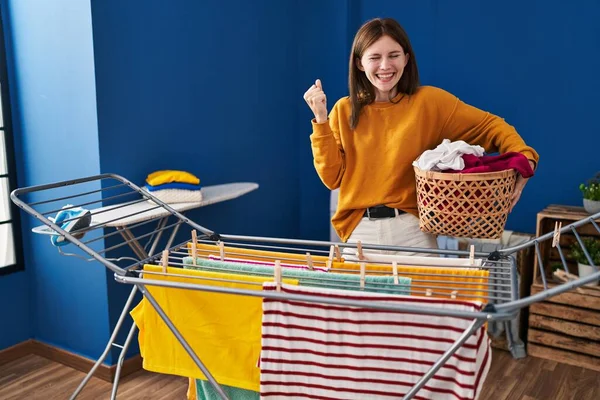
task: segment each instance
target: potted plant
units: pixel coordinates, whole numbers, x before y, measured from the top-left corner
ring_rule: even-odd
[[[600,172],[598,172],[592,179],[588,180],[587,184],[582,183],[579,187],[583,195],[583,204],[586,211],[590,214],[596,214],[600,212]]]
[[[580,278],[590,275],[597,271],[600,266],[600,240],[592,238],[583,238],[582,241],[592,261],[596,267],[589,265],[589,261],[578,242],[575,242],[571,247],[571,258],[578,263],[578,273]],[[588,286],[594,286],[598,284],[598,281],[588,284]]]

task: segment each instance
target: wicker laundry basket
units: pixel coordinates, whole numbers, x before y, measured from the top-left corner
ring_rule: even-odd
[[[514,169],[487,173],[450,173],[427,171],[423,171],[414,166],[416,177],[416,187],[420,224],[420,229],[425,232],[456,237],[480,238],[485,239],[496,239],[502,236],[509,211],[517,174]]]

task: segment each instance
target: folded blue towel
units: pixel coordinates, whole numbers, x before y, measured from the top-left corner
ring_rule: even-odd
[[[147,184],[146,187],[150,192],[165,189],[177,189],[190,190],[194,191],[201,190],[201,186],[199,184],[197,185],[193,184],[176,182],[171,182],[173,183],[168,183],[155,186],[154,186]]]
[[[360,276],[356,274],[325,273],[284,267],[282,270],[282,277],[287,278],[298,279],[301,286],[322,287],[334,289],[349,290],[360,290]],[[184,268],[242,274],[247,275],[273,275],[273,267],[239,263],[208,260],[202,258],[198,258],[194,267],[192,257],[183,257]],[[411,278],[405,277],[398,277],[399,284],[394,284],[393,276],[375,276],[367,275],[365,278],[365,291],[381,293],[410,295]]]

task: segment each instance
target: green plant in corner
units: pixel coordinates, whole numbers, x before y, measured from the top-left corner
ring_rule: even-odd
[[[582,183],[578,186],[584,196],[582,198],[595,201],[600,201],[600,172],[598,172],[593,178],[587,181],[587,184]]]
[[[593,262],[596,266],[600,266],[600,240],[595,239],[591,238],[583,238],[582,240],[585,247],[591,257]],[[571,258],[576,262],[580,264],[589,265],[589,262],[582,249],[578,242],[571,245]]]

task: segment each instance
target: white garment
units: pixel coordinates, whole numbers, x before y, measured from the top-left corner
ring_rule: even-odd
[[[263,306],[260,391],[262,398],[270,400],[321,398],[347,400],[363,399],[382,400],[400,399],[471,324],[471,319],[434,315],[412,314],[363,308],[273,299],[264,299]],[[451,400],[477,399],[491,363],[491,348],[485,327],[481,327],[471,336],[418,393],[418,398],[430,400],[445,399]],[[359,301],[376,301],[388,304],[423,307],[466,312],[479,312],[482,303],[457,300],[433,299],[415,296],[387,295],[363,292],[351,292],[326,288],[314,288],[282,284],[281,292],[285,294],[298,294]],[[264,283],[264,290],[275,290],[274,283]]]
[[[444,139],[441,144],[434,149],[423,152],[419,158],[413,162],[413,166],[416,166],[420,169],[425,171],[429,170],[438,171],[450,169],[455,170],[460,170],[464,169],[464,162],[461,155],[470,154],[480,157],[484,155],[485,151],[483,147],[476,145],[470,145],[463,141],[458,141],[452,142],[448,139]]]
[[[404,213],[392,218],[370,219],[364,216],[347,241],[347,243],[356,243],[359,241],[364,244],[399,246],[437,249],[437,242],[435,236],[421,231],[419,227],[419,219],[413,215],[408,213]],[[434,254],[430,254],[411,252],[400,252],[365,249],[363,253],[394,254],[409,256],[419,255],[428,256],[438,256]],[[344,248],[343,252],[344,256],[347,260],[356,260],[354,248]]]
[[[165,189],[150,191],[144,186],[142,189],[154,196],[163,202],[168,204],[181,203],[186,203],[201,202],[203,199],[203,195],[201,190],[172,189]],[[148,200],[149,202],[154,203],[152,200]]]

